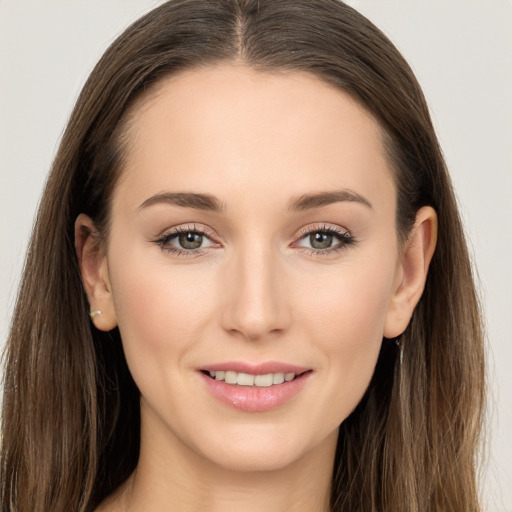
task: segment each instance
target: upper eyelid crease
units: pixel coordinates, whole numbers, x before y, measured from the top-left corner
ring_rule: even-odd
[[[350,235],[350,231],[340,226],[321,224],[323,225],[318,225],[308,226],[300,230],[297,235],[300,239],[312,233],[319,232],[327,232],[342,235]]]
[[[216,212],[217,213],[222,213],[226,211],[226,204],[211,194],[180,192],[164,192],[152,196],[144,201],[137,209],[140,210],[156,204],[167,204],[176,206]],[[373,208],[371,204],[366,198],[352,190],[348,189],[343,189],[338,191],[321,192],[309,194],[304,194],[290,202],[288,209],[290,211],[302,211],[310,209],[318,208],[339,202],[353,202],[361,204],[371,209]]]
[[[300,239],[316,232],[327,232],[340,235],[340,236],[347,235],[351,236],[350,231],[344,228],[322,224],[324,225],[312,226],[303,228],[295,235]],[[160,236],[163,238],[177,236],[182,233],[191,232],[195,232],[200,234],[209,238],[213,237],[209,230],[204,229],[203,227],[199,227],[195,225],[187,225],[174,227],[170,230],[165,230]]]
[[[198,226],[194,225],[192,226],[187,225],[183,226],[178,226],[173,228],[169,230],[165,230],[160,236],[159,234],[159,239],[168,238],[173,238],[178,236],[183,233],[197,233],[210,239],[213,239],[214,237],[210,231]]]

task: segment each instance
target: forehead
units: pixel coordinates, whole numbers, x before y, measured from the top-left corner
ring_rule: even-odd
[[[226,64],[219,66],[189,70],[162,81],[133,110],[128,129],[128,149],[121,187],[127,187],[122,196],[136,195],[140,197],[168,189],[192,189],[221,196],[231,188],[245,190],[245,194],[273,183],[285,189],[290,195],[334,188],[358,188],[368,196],[391,183],[388,163],[383,147],[380,127],[373,117],[349,95],[313,76],[302,72],[259,72],[244,65]]]

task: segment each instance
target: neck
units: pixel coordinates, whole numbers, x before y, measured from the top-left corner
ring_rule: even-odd
[[[276,512],[328,512],[330,508],[330,493],[337,432],[293,462],[277,469],[265,471],[239,471],[224,467],[207,460],[172,436],[166,435],[166,442],[152,430],[152,436],[145,436],[143,424],[139,464],[134,473],[110,501],[111,506],[99,509],[124,512],[169,512],[179,510],[183,512],[232,512],[236,511],[253,512],[264,510]]]

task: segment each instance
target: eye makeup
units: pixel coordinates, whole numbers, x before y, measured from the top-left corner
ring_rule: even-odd
[[[164,251],[179,257],[193,257],[205,254],[208,250],[223,247],[216,240],[213,233],[202,226],[194,224],[175,227],[166,232],[153,241]],[[308,255],[319,256],[332,254],[342,250],[356,243],[354,238],[349,231],[330,225],[312,226],[302,229],[297,236],[297,240],[289,246],[298,249]]]

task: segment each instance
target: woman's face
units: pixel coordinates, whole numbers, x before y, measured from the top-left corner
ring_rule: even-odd
[[[347,95],[304,73],[266,74],[233,64],[184,72],[160,85],[157,92],[138,106],[130,125],[126,167],[113,195],[111,232],[106,252],[110,290],[129,368],[141,392],[142,446],[157,453],[169,446],[217,465],[235,469],[276,469],[319,451],[332,453],[340,423],[354,410],[370,382],[384,334],[389,336],[394,296],[401,283],[403,272],[395,228],[395,190],[376,121]]]

